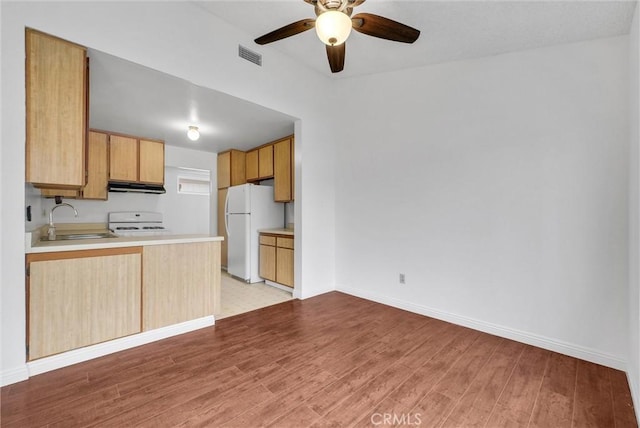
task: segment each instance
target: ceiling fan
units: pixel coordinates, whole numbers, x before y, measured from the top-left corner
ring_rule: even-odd
[[[256,43],[262,45],[270,43],[301,33],[315,27],[318,36],[326,45],[326,50],[331,72],[336,73],[342,71],[344,67],[345,53],[345,42],[352,29],[367,35],[384,39],[406,43],[413,43],[419,38],[420,31],[406,25],[381,16],[365,13],[360,13],[352,17],[353,8],[362,4],[366,0],[303,0],[314,6],[317,19],[304,19],[279,28],[256,39]]]

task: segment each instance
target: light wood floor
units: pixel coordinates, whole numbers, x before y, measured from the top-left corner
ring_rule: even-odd
[[[2,427],[58,427],[101,426],[110,427],[229,426],[233,427],[382,426],[396,425],[430,427],[632,427],[636,424],[625,373],[612,369],[335,292],[302,301],[294,300],[219,321],[215,326],[34,377],[1,389]]]
[[[221,274],[221,312],[215,316],[216,320],[225,318],[287,301],[292,299],[292,292],[287,292],[264,283],[264,282],[249,284],[231,277],[229,274],[223,271]]]

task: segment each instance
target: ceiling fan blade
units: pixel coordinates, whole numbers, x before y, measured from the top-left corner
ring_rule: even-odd
[[[361,33],[371,36],[389,40],[407,43],[412,43],[416,41],[420,35],[420,31],[406,25],[381,16],[365,13],[356,14],[352,19],[353,29]]]
[[[314,28],[315,24],[315,19],[304,19],[282,27],[264,35],[254,40],[258,44],[262,45],[277,41],[303,32],[308,30]]]
[[[364,0],[349,0],[348,8],[349,7],[351,7],[352,8],[360,5],[364,3],[366,1]]]
[[[328,57],[330,67],[332,72],[335,73],[342,71],[344,67],[345,55],[345,48],[346,43],[341,44],[332,46],[326,45],[327,58]]]

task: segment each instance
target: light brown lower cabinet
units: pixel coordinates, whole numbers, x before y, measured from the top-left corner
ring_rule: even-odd
[[[276,256],[275,237],[260,235],[259,260],[259,273],[262,278],[276,282]]]
[[[141,247],[30,254],[27,256],[28,348],[28,359],[31,360],[141,332],[141,322]]]
[[[219,312],[220,296],[220,241],[145,246],[143,252],[143,276],[142,297],[143,318],[142,325],[143,331],[150,330],[211,315]]]
[[[219,312],[220,300],[220,241],[173,244],[30,254],[26,255],[27,331],[28,361],[150,330],[213,315]]]
[[[286,235],[265,234],[260,233],[260,276],[265,279],[290,287],[294,287],[294,241],[293,237]]]

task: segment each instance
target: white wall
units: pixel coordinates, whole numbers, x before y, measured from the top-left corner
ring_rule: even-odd
[[[640,136],[640,61],[639,57],[640,47],[640,9],[637,4],[630,34],[629,52],[630,74],[630,159],[629,212],[629,344],[627,374],[634,401],[634,407],[637,415],[640,414],[640,274]]]
[[[336,236],[336,281],[338,289],[617,367],[625,368],[628,330],[627,283],[628,116],[628,37],[621,37],[500,55],[492,57],[341,81],[345,93],[343,110],[357,111],[341,129],[341,141],[337,143]],[[406,273],[406,285],[399,285],[398,273]]]
[[[296,124],[296,242],[296,278],[302,298],[334,289],[334,185],[333,162],[335,157],[333,131],[322,120],[331,100],[327,93],[331,81],[322,75],[300,66],[268,46],[259,49],[263,55],[263,67],[258,67],[237,57],[237,44],[252,45],[252,38],[204,11],[195,4],[186,2],[1,2],[2,103],[2,124],[0,191],[3,197],[1,201],[2,265],[0,288],[2,293],[2,358],[1,367],[3,385],[26,377],[24,340],[25,336],[24,255],[24,143],[25,139],[24,82],[24,27],[29,26],[190,81],[196,84],[224,92],[299,118]],[[113,23],[117,23],[117,31],[113,31]],[[304,154],[304,168],[300,165]]]

